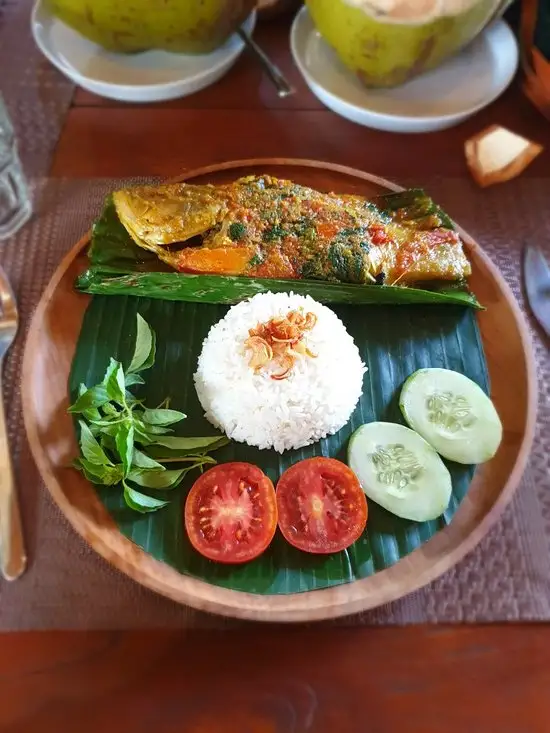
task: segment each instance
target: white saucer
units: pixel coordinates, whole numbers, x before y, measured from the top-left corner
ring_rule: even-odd
[[[242,52],[244,45],[238,36],[234,35],[221,47],[209,54],[196,56],[156,51],[127,55],[108,52],[85,38],[49,13],[41,0],[37,0],[31,16],[31,29],[36,44],[49,61],[78,85],[101,96],[128,102],[155,102],[187,96],[215,82],[227,72]],[[254,30],[256,16],[253,12],[242,26],[249,34]]]
[[[450,127],[464,120],[492,102],[507,88],[516,73],[519,55],[517,41],[509,27],[502,19],[494,22],[464,50],[438,68],[414,79],[401,87],[392,89],[368,89],[340,61],[335,53],[318,33],[305,6],[298,13],[291,28],[291,47],[294,59],[312,92],[330,109],[352,121],[368,127],[396,132],[426,132]]]

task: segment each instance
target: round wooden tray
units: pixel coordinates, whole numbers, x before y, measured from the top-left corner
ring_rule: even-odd
[[[136,581],[180,603],[223,615],[266,621],[301,621],[333,618],[372,608],[399,598],[432,581],[456,563],[479,542],[511,498],[521,478],[532,442],[536,413],[536,377],[529,336],[522,313],[502,276],[476,243],[461,230],[474,268],[470,286],[487,309],[478,315],[490,375],[492,396],[504,426],[503,442],[494,460],[479,466],[468,493],[449,526],[392,567],[362,580],[328,589],[285,595],[257,595],[224,589],[178,573],[175,569],[152,558],[120,533],[91,486],[79,473],[67,467],[77,451],[72,422],[66,411],[68,404],[67,384],[75,346],[89,297],[73,290],[74,277],[87,266],[85,249],[90,235],[78,242],[62,261],[40,300],[31,324],[24,357],[22,386],[24,418],[32,452],[50,494],[75,529],[98,553]],[[401,190],[390,182],[350,168],[313,161],[270,159],[231,162],[188,172],[177,180],[218,183],[250,173],[270,173],[324,190],[361,193],[370,196],[385,190]]]

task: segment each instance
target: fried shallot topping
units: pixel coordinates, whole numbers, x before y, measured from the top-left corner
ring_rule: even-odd
[[[286,316],[273,318],[265,323],[260,323],[254,328],[249,330],[249,338],[245,341],[245,345],[252,353],[248,364],[257,373],[269,366],[276,370],[270,375],[273,380],[281,380],[288,377],[297,359],[305,356],[316,359],[316,354],[312,353],[303,340],[306,333],[314,328],[317,318],[315,314],[311,312],[304,314],[302,309],[290,311]]]

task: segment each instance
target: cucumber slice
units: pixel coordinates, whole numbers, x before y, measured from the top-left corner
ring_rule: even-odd
[[[435,450],[416,432],[400,424],[383,422],[374,422],[363,425],[354,432],[348,445],[348,464],[358,478],[367,497],[399,517],[419,522],[435,519],[445,511],[451,498],[452,480],[448,470]]]
[[[404,383],[400,397],[400,409],[408,425],[430,443],[439,454],[448,459],[463,464],[478,464],[491,459],[495,454],[502,439],[502,425],[498,414],[491,400],[479,386],[467,377],[455,371],[438,368],[416,370]]]

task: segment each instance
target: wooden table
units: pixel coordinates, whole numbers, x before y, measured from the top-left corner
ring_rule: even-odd
[[[0,730],[4,732],[48,731],[191,733],[392,733],[545,733],[550,730],[550,627],[526,625],[372,628],[339,630],[257,627],[238,632],[150,633],[120,632],[11,634],[0,637]],[[492,123],[501,123],[546,145],[546,150],[524,175],[546,177],[550,168],[550,127],[524,98],[517,83],[485,111],[455,129],[428,135],[394,135],[359,127],[326,111],[308,91],[292,64],[287,44],[288,22],[272,22],[259,30],[258,39],[296,85],[298,94],[280,101],[256,65],[244,56],[231,73],[214,87],[182,101],[139,107],[119,104],[77,91],[53,160],[51,175],[88,178],[150,174],[169,176],[198,165],[232,159],[265,156],[316,158],[352,165],[393,179],[410,177],[415,170],[424,175],[467,177],[462,148],[465,137]]]

